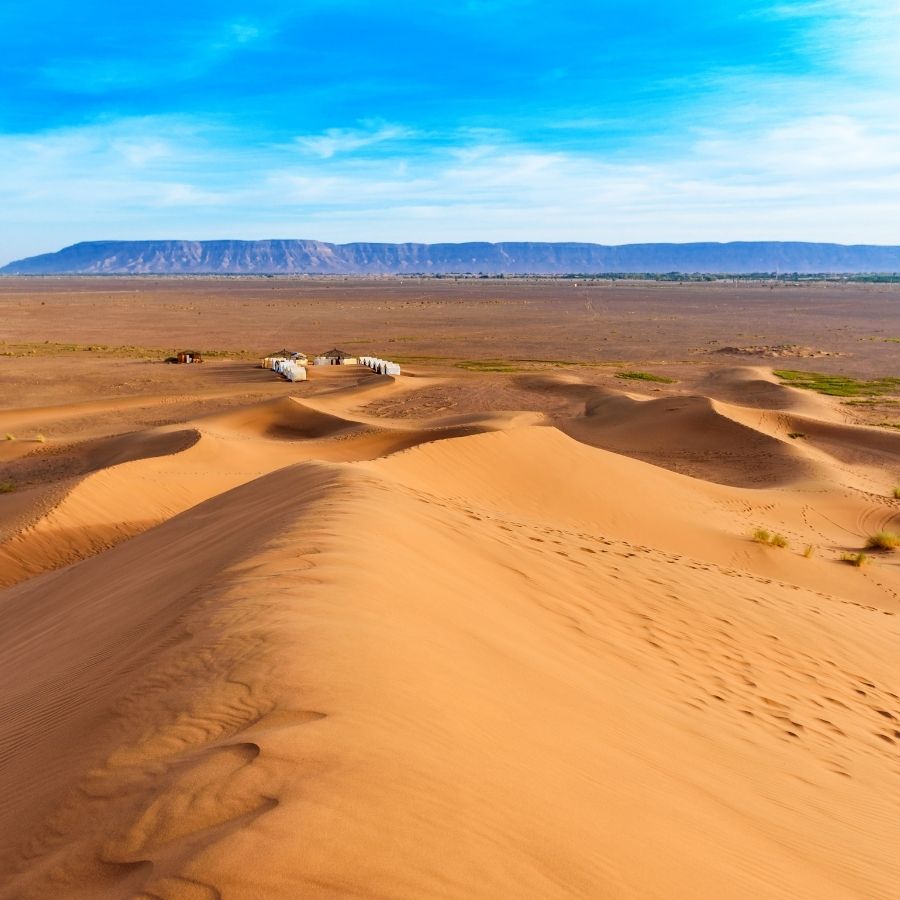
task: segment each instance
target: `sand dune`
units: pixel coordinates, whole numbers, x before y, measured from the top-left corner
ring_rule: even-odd
[[[639,400],[623,395],[596,396],[586,403],[586,415],[559,422],[562,430],[581,441],[708,480],[739,486],[776,486],[816,476],[816,468],[799,448],[764,431],[749,426],[724,413],[722,405],[702,396],[667,397],[655,400]]]
[[[895,434],[843,425],[830,408],[821,416],[755,371],[721,376],[709,396],[683,394],[648,400],[601,390],[566,376],[545,383],[574,400],[571,417],[512,411],[399,421],[376,419],[360,410],[373,394],[343,374],[332,392],[267,402],[62,452],[61,498],[0,545],[0,575],[21,582],[0,592],[0,760],[0,898],[31,898],[560,897],[890,898],[898,896],[900,820],[899,564],[889,554],[858,570],[838,560],[876,528],[900,527],[900,503],[875,490],[900,476]],[[762,547],[748,538],[757,525],[785,533],[789,548]],[[384,397],[409,388],[392,380],[369,384]]]
[[[900,454],[900,434],[878,428],[846,424],[827,399],[779,384],[770,376],[764,379],[756,368],[738,368],[708,376],[701,381],[715,396],[733,398],[734,403],[703,395],[668,396],[656,399],[586,385],[574,379],[543,378],[545,388],[565,392],[584,401],[583,415],[556,417],[557,426],[575,439],[703,479],[736,486],[767,487],[817,481],[827,485],[836,483],[885,495],[896,481],[896,462]]]
[[[832,404],[827,398],[783,384],[773,374],[769,368],[754,366],[740,366],[717,369],[709,372],[697,383],[697,390],[703,395],[742,406],[772,410],[786,410],[827,419],[839,418]]]
[[[318,459],[344,462],[371,459],[428,442],[500,428],[524,415],[468,415],[392,429],[323,412],[310,403],[284,398],[197,420],[190,429],[164,428],[71,445],[67,452],[22,461],[15,474],[41,477],[46,486],[13,496],[0,537],[0,585],[8,585],[99,553],[221,492],[295,462]]]
[[[770,435],[781,440],[792,439],[807,458],[828,463],[838,475],[838,479],[882,494],[888,492],[896,481],[896,462],[900,453],[900,433],[874,427],[860,426],[828,421],[806,415],[775,413],[768,411],[753,412],[744,408],[728,406],[726,414],[731,418],[761,433]]]
[[[290,398],[283,398],[261,406],[254,406],[220,416],[211,417],[205,421],[208,428],[229,430],[259,437],[278,437],[298,439],[330,437],[359,428],[359,424],[317,409],[309,404]]]

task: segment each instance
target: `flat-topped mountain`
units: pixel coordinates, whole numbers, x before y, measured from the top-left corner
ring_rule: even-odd
[[[15,261],[0,269],[1,274],[20,275],[83,274],[380,274],[428,273],[543,274],[635,272],[733,273],[776,272],[803,273],[851,273],[900,272],[900,246],[854,245],[797,242],[667,243],[628,244],[615,246],[585,243],[551,243],[531,242],[419,244],[359,243],[335,244],[318,241],[286,239],[250,241],[228,240],[200,241],[167,240],[82,242],[55,252]]]

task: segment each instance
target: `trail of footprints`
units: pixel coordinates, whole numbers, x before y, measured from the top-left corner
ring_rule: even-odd
[[[853,778],[854,758],[880,759],[900,776],[900,685],[895,691],[859,673],[847,671],[830,659],[817,657],[798,649],[795,643],[765,631],[765,610],[783,614],[766,593],[753,590],[755,584],[803,594],[798,600],[815,616],[839,603],[885,617],[894,613],[732,568],[597,535],[504,518],[495,511],[478,510],[466,498],[437,498],[416,491],[422,501],[452,507],[471,519],[494,524],[505,540],[517,540],[526,551],[586,569],[592,585],[585,588],[586,603],[570,597],[546,605],[571,627],[612,649],[616,630],[625,638],[614,647],[618,657],[628,656],[629,639],[637,635],[668,674],[672,699],[697,714],[729,717],[741,739],[755,745],[758,729],[815,757],[828,770],[844,778]],[[719,599],[720,617],[683,600],[683,569],[694,573],[713,572],[738,581],[730,595]],[[740,628],[727,614],[728,603],[751,603],[762,612]],[[657,578],[622,566],[624,562],[639,555],[654,564]],[[636,669],[648,666],[646,654],[633,653],[630,662]],[[654,585],[637,599],[635,593],[642,579]],[[646,599],[667,590],[665,607]],[[756,625],[759,632],[742,641],[742,633]],[[627,590],[614,591],[616,582],[627,581]],[[677,566],[670,575],[665,568]]]
[[[586,653],[610,653],[669,693],[674,706],[712,735],[724,724],[737,738],[756,745],[762,732],[814,758],[837,777],[854,778],[854,760],[862,756],[890,763],[892,773],[900,774],[900,694],[862,674],[847,671],[831,659],[812,656],[765,630],[768,614],[779,612],[770,597],[755,586],[798,592],[800,588],[735,569],[591,533],[522,521],[476,507],[465,497],[444,497],[402,488],[423,503],[447,509],[465,519],[493,525],[497,542],[516,541],[524,552],[542,557],[542,566],[575,567],[579,589],[541,602],[564,626],[584,636]],[[82,795],[96,801],[98,809],[130,809],[133,827],[105,845],[100,861],[112,872],[134,870],[136,896],[165,900],[174,896],[203,900],[221,896],[215,886],[192,880],[183,873],[185,847],[206,845],[278,806],[278,778],[258,778],[263,737],[274,729],[306,727],[325,717],[321,711],[281,708],[266,688],[279,678],[254,679],[242,673],[242,664],[259,665],[262,650],[256,628],[280,590],[288,595],[302,581],[314,582],[314,550],[309,532],[299,537],[287,534],[249,569],[231,573],[207,586],[198,599],[232,642],[226,652],[184,623],[162,656],[163,663],[122,699],[117,710],[123,733],[132,737],[79,787]],[[734,590],[701,608],[682,599],[684,578],[701,579],[706,572],[734,578]],[[39,842],[24,849],[23,860],[39,858],[64,842],[80,824],[62,807]],[[879,610],[806,589],[800,599],[814,615],[838,602],[874,612]],[[132,723],[145,717],[148,709],[158,709],[161,725],[135,740]],[[728,609],[738,602],[758,608],[738,627]],[[215,702],[208,702],[196,685],[209,685]],[[627,562],[637,557],[651,564],[638,570]],[[744,641],[748,628],[759,633]]]

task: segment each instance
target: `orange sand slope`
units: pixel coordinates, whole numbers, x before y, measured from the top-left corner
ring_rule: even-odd
[[[575,897],[900,898],[900,563],[888,553],[857,569],[838,559],[879,528],[900,529],[900,502],[887,499],[889,485],[900,482],[900,435],[844,425],[829,410],[757,385],[741,406],[740,384],[766,380],[740,372],[719,378],[706,396],[638,400],[563,380],[545,385],[583,399],[583,414],[552,421],[532,413],[488,414],[425,422],[373,420],[361,407],[373,395],[356,387],[304,400],[287,399],[74,448],[54,484],[15,496],[15,522],[0,538],[0,724],[0,898],[20,898]],[[757,525],[786,535],[788,549],[761,546],[748,538]],[[704,478],[680,473],[686,452]],[[381,393],[404,389],[402,382],[371,385]],[[786,436],[800,419],[808,440]]]

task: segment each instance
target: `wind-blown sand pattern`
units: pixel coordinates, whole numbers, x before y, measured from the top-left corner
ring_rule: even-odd
[[[695,393],[653,397],[586,383],[574,375],[522,375],[516,389],[556,399],[552,408],[413,417],[376,414],[439,382],[428,377],[394,379],[352,368],[322,373],[296,395],[236,405],[159,426],[73,438],[49,456],[7,456],[18,473],[42,473],[42,486],[3,498],[0,544],[0,898],[24,898],[571,897],[887,898],[900,896],[900,564],[887,553],[856,569],[838,559],[880,528],[900,530],[900,502],[888,497],[900,478],[900,433],[845,423],[831,401],[780,385],[765,368],[728,368],[711,373]],[[4,411],[3,428],[104,413],[101,401],[69,409]],[[786,550],[753,543],[749,535],[759,525],[787,536]]]

